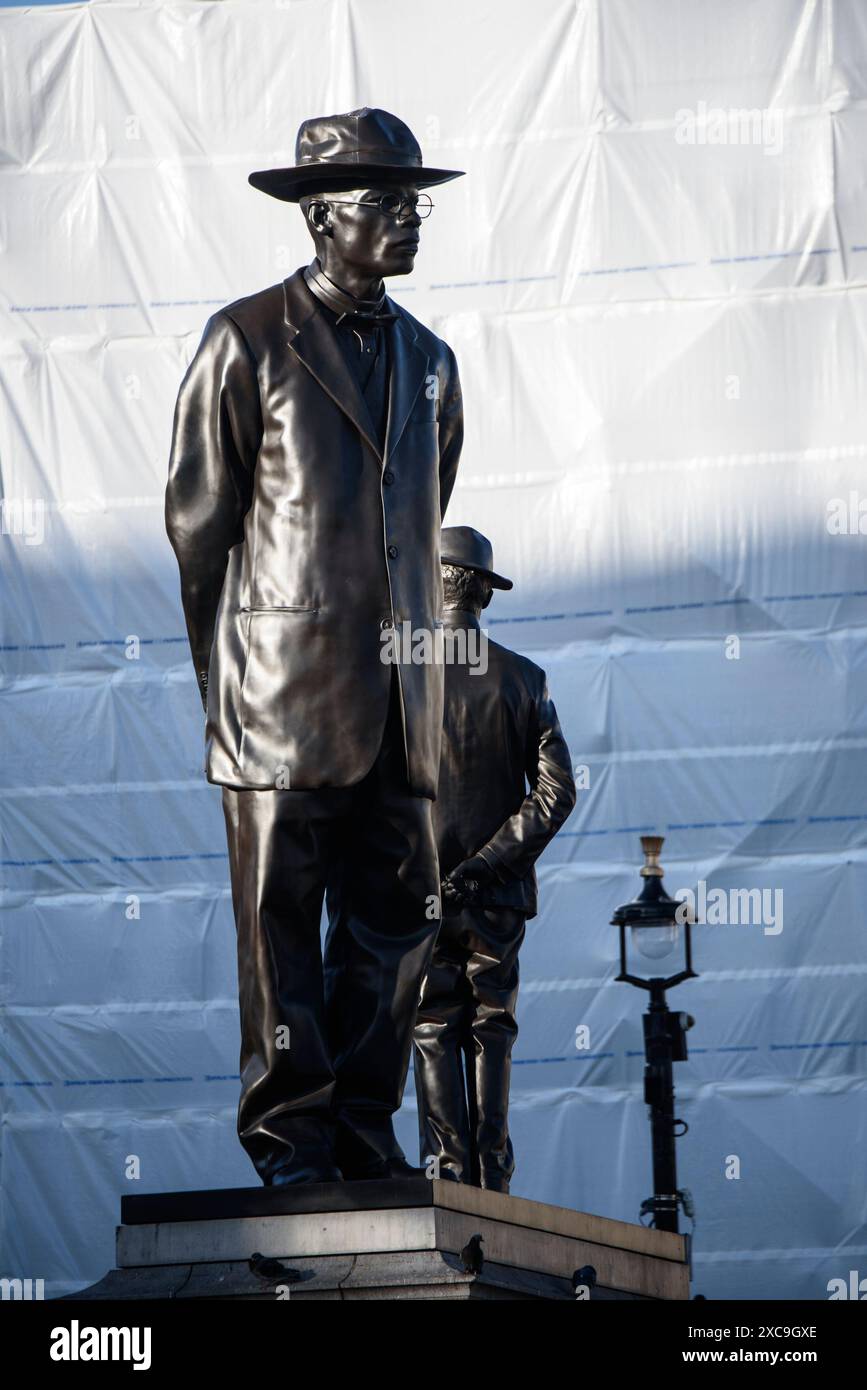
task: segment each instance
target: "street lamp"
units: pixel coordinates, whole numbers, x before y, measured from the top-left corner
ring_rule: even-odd
[[[691,960],[691,926],[694,918],[688,905],[671,898],[664,889],[659,855],[664,841],[662,836],[641,836],[645,862],[640,871],[644,884],[638,898],[615,909],[611,924],[619,926],[620,952],[620,972],[616,979],[650,992],[649,1007],[643,1016],[645,1051],[645,1102],[650,1108],[652,1139],[654,1196],[642,1203],[642,1214],[652,1213],[655,1228],[678,1233],[678,1211],[681,1204],[691,1216],[691,1198],[677,1187],[675,1140],[687,1132],[686,1123],[674,1117],[673,1062],[687,1060],[686,1033],[695,1021],[689,1014],[669,1011],[664,991],[696,975]],[[628,968],[627,933],[636,952],[653,965],[664,960],[673,965],[682,949],[681,967],[669,975],[645,977]]]

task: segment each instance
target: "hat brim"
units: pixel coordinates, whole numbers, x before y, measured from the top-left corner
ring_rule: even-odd
[[[294,167],[255,171],[248,176],[248,182],[256,189],[283,201],[298,202],[302,197],[315,193],[337,192],[355,188],[388,184],[411,184],[420,189],[435,186],[462,176],[466,172],[421,166],[405,166],[336,162],[330,163],[309,164]]]
[[[494,588],[505,590],[512,590],[513,582],[495,572],[480,566],[472,564],[460,558],[441,553],[441,563],[472,571],[488,579]]]

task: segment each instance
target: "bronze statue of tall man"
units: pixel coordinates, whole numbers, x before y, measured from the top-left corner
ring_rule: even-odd
[[[301,207],[317,251],[311,266],[212,315],[181,387],[175,417],[166,509],[167,528],[180,568],[182,599],[196,674],[207,715],[207,777],[222,786],[237,937],[242,1044],[238,1136],[266,1185],[412,1175],[395,1137],[392,1118],[402,1100],[419,990],[436,935],[439,880],[430,809],[437,787],[443,708],[441,664],[383,664],[382,629],[405,622],[432,632],[441,620],[440,528],[457,470],[463,431],[459,372],[451,349],[383,292],[383,277],[411,272],[430,199],[422,190],[459,176],[459,171],[427,167],[407,125],[382,109],[305,120],[298,132],[295,167],[251,173],[253,187]],[[323,954],[319,942],[323,897],[330,921]]]

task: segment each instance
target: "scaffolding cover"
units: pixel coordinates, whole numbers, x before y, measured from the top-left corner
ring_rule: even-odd
[[[695,929],[698,978],[671,996],[697,1019],[677,1078],[680,1178],[695,1200],[694,1288],[710,1297],[826,1299],[829,1280],[867,1269],[864,938],[867,712],[863,352],[867,325],[867,7],[852,0],[448,0],[431,7],[386,0],[257,0],[206,3],[116,2],[0,11],[4,79],[0,118],[0,346],[3,614],[1,1275],[46,1279],[50,1295],[83,1287],[110,1268],[121,1194],[256,1181],[234,1134],[239,1044],[233,931],[219,791],[203,780],[203,729],[162,510],[174,397],[206,320],[218,306],[286,277],[312,253],[299,211],[250,189],[248,171],[291,161],[301,118],[371,104],[397,112],[416,131],[428,162],[467,170],[467,177],[437,190],[414,276],[389,290],[456,349],[465,389],[467,441],[447,521],[483,529],[516,588],[489,608],[490,633],[545,666],[582,785],[574,814],[540,861],[541,908],[525,943],[512,1105],[517,1194],[634,1221],[651,1187],[639,993],[617,983],[611,910],[638,890],[639,833],[663,833],[667,887],[703,891],[720,922]],[[413,1157],[416,1125],[411,1077],[398,1132]]]

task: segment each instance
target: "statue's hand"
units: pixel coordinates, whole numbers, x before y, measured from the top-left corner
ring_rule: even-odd
[[[463,898],[460,889],[450,874],[441,881],[441,902],[444,911],[448,910],[457,911],[463,906]]]
[[[485,887],[495,882],[495,875],[485,859],[477,855],[464,861],[455,868],[445,881],[450,887],[461,906],[472,905],[478,901]]]

